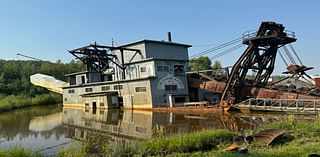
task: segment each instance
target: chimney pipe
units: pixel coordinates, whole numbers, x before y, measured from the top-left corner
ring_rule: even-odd
[[[168,42],[172,42],[171,32],[168,32]]]

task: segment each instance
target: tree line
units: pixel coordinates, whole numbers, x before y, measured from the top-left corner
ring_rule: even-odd
[[[14,60],[0,60],[0,96],[2,97],[12,95],[23,95],[32,97],[41,94],[48,93],[48,90],[41,87],[37,87],[32,85],[29,78],[32,74],[40,73],[53,76],[58,79],[65,80],[65,74],[80,71],[82,67],[82,62],[72,60],[71,62],[67,63],[61,63],[61,61],[57,61],[56,63],[53,63],[45,61],[36,61]]]

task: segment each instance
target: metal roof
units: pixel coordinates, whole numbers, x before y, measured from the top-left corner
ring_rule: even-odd
[[[185,44],[173,42],[163,41],[152,40],[142,39],[144,40],[140,40],[126,44],[121,45],[118,47],[125,47],[133,45],[136,45],[142,43],[154,43],[168,45],[172,45],[185,47],[189,48],[187,47],[192,47],[192,45]]]

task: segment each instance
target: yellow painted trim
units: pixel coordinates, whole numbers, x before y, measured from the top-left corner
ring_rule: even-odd
[[[141,109],[152,110],[153,108],[152,104],[146,104],[142,105],[138,104],[140,105],[133,105],[133,109]],[[63,104],[63,107],[69,108],[87,108],[84,106],[86,105],[82,104]],[[97,106],[97,109],[104,109],[117,108],[119,107],[105,106],[103,107]],[[132,109],[131,105],[130,107],[128,107],[124,106],[124,109]],[[89,105],[89,107],[87,107],[88,108],[92,108],[93,107]]]
[[[91,106],[87,107],[86,108],[84,104],[63,104],[63,107],[66,108],[79,108],[83,109],[87,108],[91,109],[93,107]],[[100,109],[106,109],[119,108],[117,107],[106,106],[102,107],[98,106],[95,108]]]
[[[132,107],[133,105],[133,109],[152,109],[153,108],[152,104],[146,104],[140,105],[142,104],[135,104],[137,105],[133,104]],[[124,106],[124,108],[130,108],[131,110],[131,107],[128,107]]]
[[[84,108],[86,107],[82,104],[63,104],[63,107],[70,108]]]

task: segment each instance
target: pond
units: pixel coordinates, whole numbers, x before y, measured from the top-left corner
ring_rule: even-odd
[[[240,133],[246,129],[255,129],[261,125],[277,121],[286,121],[289,115],[283,114],[255,114],[233,113],[229,115],[224,115],[220,112],[214,113],[176,113],[126,110],[93,110],[66,108],[58,107],[59,106],[46,106],[32,107],[14,110],[9,112],[4,112],[0,113],[0,148],[11,148],[15,146],[19,146],[37,151],[47,156],[53,155],[57,153],[59,149],[67,146],[74,141],[80,141],[84,139],[89,135],[97,132],[102,133],[108,136],[112,144],[122,146],[133,142],[137,140],[142,140],[149,139],[161,135],[169,135],[186,133],[207,128],[217,129],[224,128]],[[309,121],[316,117],[312,115],[299,115],[293,117],[301,121]]]
[[[47,106],[29,107],[15,110],[7,112],[0,112],[0,148],[11,148],[17,146],[28,148],[33,150],[38,151],[46,155],[54,154],[61,148],[63,143],[67,143],[71,140],[66,136],[66,131],[61,122],[62,114],[62,108],[54,105]]]

